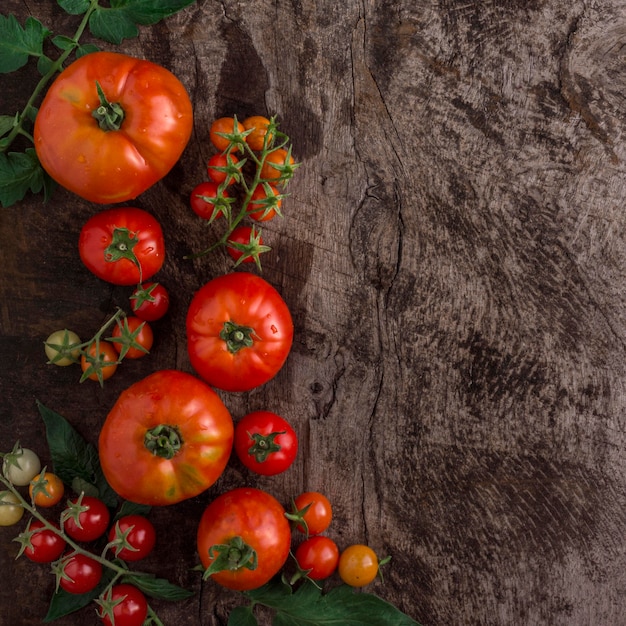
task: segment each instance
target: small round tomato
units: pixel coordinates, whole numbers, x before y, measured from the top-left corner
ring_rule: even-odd
[[[282,203],[282,199],[275,185],[264,183],[256,186],[251,195],[250,203],[248,204],[247,211],[250,218],[256,221],[268,221],[274,218],[277,213],[276,209],[279,209]]]
[[[39,507],[51,507],[57,504],[62,498],[64,494],[64,485],[61,479],[55,474],[51,472],[44,472],[43,475],[41,473],[34,477],[29,486],[29,494],[32,501]]]
[[[325,531],[329,526],[332,520],[332,507],[330,502],[324,494],[314,491],[309,491],[301,494],[294,499],[294,510],[292,519],[298,521],[297,529],[301,532],[311,535],[317,535]]]
[[[210,128],[209,135],[210,140],[217,150],[221,152],[226,151],[231,144],[229,138],[222,135],[237,135],[245,131],[244,126],[238,120],[235,125],[235,119],[232,117],[222,117],[213,121]]]
[[[263,163],[260,175],[262,180],[271,181],[275,181],[284,180],[290,174],[294,161],[293,157],[289,154],[287,150],[283,148],[279,148],[268,153]]]
[[[270,250],[270,248],[264,245],[260,232],[253,226],[238,226],[233,230],[228,239],[227,244],[227,250],[232,259],[241,263],[245,263],[258,262],[259,255]]]
[[[124,583],[115,585],[108,589],[103,599],[105,601],[99,601],[100,609],[98,613],[102,620],[104,626],[142,626],[146,620],[148,609],[148,604],[145,596],[141,591],[131,584]],[[106,607],[110,607],[111,613],[108,613]]]
[[[227,207],[229,195],[225,190],[221,189],[217,183],[210,181],[205,181],[197,185],[192,191],[190,195],[190,205],[193,211],[200,217],[207,220],[212,220],[222,214]]]
[[[87,378],[96,381],[109,379],[116,372],[118,365],[118,353],[111,343],[104,341],[100,341],[97,350],[95,342],[89,345],[86,351],[81,355],[81,369],[83,373],[83,379]]]
[[[245,467],[261,475],[275,475],[284,471],[292,464],[296,456],[298,448],[297,436],[293,428],[285,419],[270,411],[256,411],[245,416],[235,425],[234,447],[237,455]]]
[[[293,322],[288,307],[276,289],[258,275],[245,272],[234,272],[216,278],[208,282],[195,294],[189,307],[186,319],[188,350],[192,366],[209,384],[225,391],[247,391],[265,383],[275,376],[285,362],[290,351],[293,339]]]
[[[372,582],[377,576],[379,567],[377,555],[370,547],[360,544],[356,544],[350,546],[343,551],[340,556],[338,566],[339,575],[343,582],[354,587],[362,587]]]
[[[39,457],[34,451],[27,448],[22,448],[17,442],[12,451],[4,456],[2,468],[3,474],[14,486],[27,486],[31,481],[41,471],[41,463]]]
[[[210,179],[217,184],[221,184],[225,182],[230,185],[236,182],[236,177],[232,175],[237,168],[234,168],[239,161],[236,155],[229,152],[215,154],[210,157],[207,164],[207,173]],[[229,168],[232,169],[232,173],[228,172]]]
[[[59,582],[60,587],[67,592],[73,594],[83,594],[92,591],[99,583],[102,577],[103,567],[101,563],[81,553],[73,553],[63,559],[61,576]]]
[[[154,340],[154,335],[151,327],[149,323],[134,316],[129,316],[116,325],[112,333],[112,343],[120,358],[136,359],[144,357],[151,350]]]
[[[161,319],[167,312],[169,308],[170,299],[168,290],[160,283],[149,282],[141,285],[135,289],[130,297],[134,314],[139,318],[145,321],[151,322]]]
[[[270,120],[263,116],[256,115],[246,118],[242,123],[245,130],[252,130],[248,135],[247,133],[245,140],[252,151],[259,151],[263,150],[265,143],[265,137],[268,132],[268,127],[270,124]],[[272,137],[271,132],[267,139],[267,144],[271,141]]]
[[[92,216],[84,225],[81,230],[78,243],[80,258],[88,269],[99,278],[112,284],[125,286],[134,285],[150,278],[161,269],[165,258],[165,247],[162,229],[156,218],[146,211],[133,207],[120,207],[101,211]]]
[[[179,159],[190,138],[193,125],[193,112],[190,98],[183,84],[167,69],[149,61],[111,52],[95,52],[81,57],[66,68],[50,86],[38,110],[34,130],[34,145],[43,168],[61,185],[91,202],[104,204],[125,202],[136,197],[167,174]]]
[[[104,475],[110,485],[121,497],[139,504],[160,505],[172,504],[198,495],[210,487],[220,476],[225,468],[231,453],[234,427],[230,413],[216,392],[206,384],[190,374],[174,370],[160,370],[135,383],[121,393],[105,420],[99,436],[99,458]]]
[[[295,558],[300,569],[306,571],[308,577],[314,580],[320,580],[325,579],[332,575],[337,568],[339,557],[339,551],[335,542],[328,537],[318,535],[310,538],[301,543],[297,548],[295,554]]]
[[[44,344],[45,352],[48,359],[48,363],[60,366],[67,366],[78,362],[80,357],[80,347],[81,341],[79,337],[75,332],[66,329],[55,331],[49,335]]]
[[[72,499],[61,515],[64,531],[73,539],[77,541],[86,542],[94,541],[103,535],[106,531],[108,527],[110,519],[110,513],[108,508],[102,501],[95,497],[82,495],[78,498]]]
[[[197,545],[200,558],[205,569],[205,577],[211,576],[213,580],[227,588],[238,590],[248,590],[257,588],[268,582],[283,566],[289,554],[291,539],[290,529],[283,507],[273,496],[259,489],[242,487],[227,492],[219,496],[208,505],[201,518],[197,536]]]
[[[136,514],[132,514],[121,517],[109,531],[108,539],[109,543],[115,542],[114,549],[115,555],[121,559],[127,561],[137,561],[146,557],[152,550],[156,542],[156,531],[154,526],[147,517]]]
[[[26,546],[23,553],[29,559],[34,562],[41,563],[49,563],[57,560],[65,550],[66,542],[61,535],[44,526],[40,520],[32,519],[24,533],[29,536],[29,542]]]
[[[6,490],[0,492],[0,526],[10,526],[15,524],[21,520],[24,513],[24,509],[21,505],[18,497],[10,491]]]

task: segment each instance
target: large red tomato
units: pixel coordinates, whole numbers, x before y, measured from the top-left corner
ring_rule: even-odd
[[[209,504],[202,515],[198,529],[197,540],[198,551],[207,576],[223,586],[237,590],[248,590],[258,588],[270,580],[282,568],[289,554],[291,539],[290,527],[281,504],[271,495],[259,489],[242,487],[222,494]]]
[[[187,316],[187,335],[189,356],[193,367],[211,385],[227,391],[246,391],[262,385],[274,377],[283,365],[290,351],[293,339],[293,323],[288,307],[275,288],[257,275],[244,272],[237,272],[217,277],[203,286],[192,299]]]
[[[78,245],[81,260],[90,271],[103,280],[118,285],[135,285],[152,276],[162,267],[165,257],[165,245],[161,227],[156,218],[146,211],[133,207],[120,207],[101,211],[92,216],[84,225],[80,233]]]
[[[234,427],[230,414],[216,393],[204,383],[192,375],[174,370],[163,370],[152,374],[132,385],[122,393],[106,418],[99,437],[99,452],[102,469],[109,484],[121,497],[136,503],[152,505],[172,504],[200,494],[213,484],[223,472],[231,453]]]
[[[192,107],[188,94],[180,81],[168,70],[151,62],[112,52],[96,52],[81,57],[65,69],[50,86],[37,114],[34,129],[35,149],[42,165],[49,175],[65,188],[92,202],[105,204],[124,202],[136,197],[167,174],[179,159],[190,138],[193,118]]]

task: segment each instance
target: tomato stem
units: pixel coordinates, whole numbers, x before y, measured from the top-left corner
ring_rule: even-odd
[[[206,569],[203,575],[204,580],[213,574],[224,571],[237,571],[242,569],[255,570],[258,565],[258,559],[256,551],[239,536],[234,536],[226,543],[213,545],[209,550],[209,557],[213,560]]]
[[[183,442],[177,427],[161,424],[147,431],[144,438],[144,444],[149,451],[154,455],[167,459],[173,458],[181,449]]]
[[[252,347],[254,343],[253,336],[256,334],[253,328],[246,326],[239,325],[231,321],[226,321],[219,336],[222,340],[226,342],[227,348],[230,353],[235,354],[241,349],[247,347]]]
[[[100,103],[100,106],[92,112],[92,115],[97,122],[100,128],[105,131],[116,131],[120,129],[125,117],[124,108],[118,103],[113,103],[109,102],[99,82],[96,80],[96,87]]]

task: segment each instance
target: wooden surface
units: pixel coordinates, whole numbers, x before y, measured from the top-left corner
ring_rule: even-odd
[[[382,582],[368,588],[427,626],[462,624],[617,626],[626,624],[626,211],[626,107],[626,7],[617,0],[600,3],[574,0],[474,0],[346,2],[201,0],[188,10],[124,43],[123,51],[157,61],[176,73],[189,90],[195,107],[195,131],[184,156],[169,176],[134,203],[158,215],[167,236],[168,258],[158,278],[174,292],[171,314],[155,326],[156,344],[150,358],[128,365],[101,390],[96,384],[78,384],[75,369],[46,367],[42,343],[50,331],[67,326],[88,337],[129,293],[90,276],[78,259],[76,240],[82,223],[99,208],[60,190],[46,206],[34,197],[0,213],[0,391],[2,396],[0,450],[16,441],[45,452],[45,439],[34,399],[63,414],[91,441],[121,389],[158,368],[189,369],[183,321],[192,293],[207,280],[230,269],[222,253],[192,262],[182,256],[211,242],[212,232],[201,226],[186,204],[189,192],[205,175],[210,120],[222,115],[276,114],[302,162],[284,206],[285,219],[272,221],[264,231],[273,251],[264,262],[264,277],[279,289],[294,314],[295,338],[292,354],[278,377],[256,392],[223,396],[235,419],[252,409],[269,408],[293,420],[302,442],[296,465],[281,477],[258,480],[233,462],[217,485],[201,497],[151,515],[160,532],[159,550],[145,566],[198,593],[181,604],[154,603],[165,625],[221,625],[241,597],[198,579],[194,541],[197,522],[206,502],[220,491],[242,484],[258,484],[284,501],[303,489],[320,489],[330,496],[337,512],[329,534],[341,545],[364,541],[391,559]],[[0,623],[9,626],[40,624],[54,581],[46,569],[15,557],[14,529],[0,529]],[[23,19],[32,12],[57,32],[72,33],[77,21],[61,13],[56,4],[5,0],[2,9]],[[34,70],[20,78],[0,77],[3,113],[17,110],[30,92]],[[58,624],[97,624],[92,607]]]

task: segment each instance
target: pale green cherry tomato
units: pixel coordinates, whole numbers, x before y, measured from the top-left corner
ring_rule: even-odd
[[[19,503],[18,497],[10,491],[0,491],[0,526],[10,526],[15,524],[20,521],[24,513],[24,509]]]
[[[11,453],[4,455],[3,466],[3,474],[13,485],[20,486],[24,486],[29,485],[31,481],[41,471],[41,463],[37,454],[33,451],[27,448],[23,448],[17,444]]]
[[[53,332],[45,342],[45,353],[49,360],[48,362],[60,366],[66,366],[79,362],[80,356],[80,347],[81,340],[75,332],[66,329]]]

